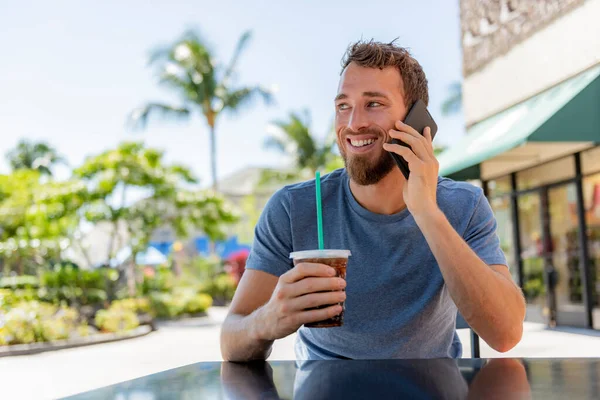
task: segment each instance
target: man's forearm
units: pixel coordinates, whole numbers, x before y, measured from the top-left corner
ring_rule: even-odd
[[[246,316],[231,314],[227,317],[223,324],[221,334],[221,350],[223,357],[226,361],[235,361],[266,360],[270,354],[272,349],[273,341],[260,339],[260,314],[262,309],[260,308],[251,314]]]
[[[468,245],[450,224],[440,209],[430,213],[414,217],[427,241],[437,261],[451,296],[462,315],[472,328],[492,347],[498,351],[504,352],[512,348],[520,341],[522,334],[522,324],[525,313],[525,305],[521,292],[511,280],[486,265]]]

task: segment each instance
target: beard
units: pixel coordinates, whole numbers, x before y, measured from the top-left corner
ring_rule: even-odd
[[[337,143],[349,177],[359,185],[366,186],[376,184],[389,174],[395,166],[395,162],[389,153],[382,149],[380,154],[376,159],[372,159],[372,155],[360,155],[354,154],[350,156],[346,153],[344,143]],[[374,134],[381,138],[385,138],[380,129],[374,128],[367,128],[359,133]],[[341,137],[345,140],[348,135],[353,133],[347,129],[342,132]]]

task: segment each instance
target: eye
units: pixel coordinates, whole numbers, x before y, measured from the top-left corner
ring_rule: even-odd
[[[378,102],[374,101],[367,103],[367,106],[373,108],[373,107],[377,107],[382,106],[382,104]]]
[[[338,111],[347,110],[349,107],[350,106],[346,103],[341,103],[336,106]]]

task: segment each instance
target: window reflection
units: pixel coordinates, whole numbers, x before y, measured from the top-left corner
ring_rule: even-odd
[[[558,187],[548,190],[550,212],[551,250],[552,265],[556,272],[556,285],[554,289],[556,297],[557,311],[557,322],[562,325],[585,326],[583,298],[583,282],[580,265],[579,227],[578,223],[576,187],[574,183]]]
[[[523,264],[523,290],[527,303],[527,320],[534,322],[546,322],[544,315],[544,309],[546,305],[546,290],[544,280],[544,262],[542,244],[542,225],[540,213],[540,194],[536,192],[519,196],[518,201],[518,207],[520,231],[521,235],[521,256]]]
[[[510,197],[506,196],[493,198],[490,202],[497,221],[497,234],[499,238],[501,247],[508,260],[511,273],[513,277],[514,281],[518,283],[518,266],[517,262],[514,258],[513,227],[511,212],[511,206]]]
[[[593,299],[593,311],[594,329],[600,329],[600,282],[598,279],[600,275],[599,271],[600,267],[600,173],[583,178],[583,188],[584,204],[586,217],[588,245],[590,255],[588,263],[592,285]]]

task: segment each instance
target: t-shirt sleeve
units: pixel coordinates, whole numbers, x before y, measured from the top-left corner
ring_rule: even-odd
[[[254,231],[254,239],[252,247],[246,263],[246,269],[260,270],[279,277],[293,267],[293,263],[289,257],[289,255],[292,250],[292,241],[290,211],[289,193],[285,187],[279,190],[270,198],[260,216]]]
[[[478,200],[465,233],[463,237],[466,242],[473,250],[486,264],[491,265],[495,264],[508,265],[505,255],[501,248],[499,238],[497,234],[497,222],[487,198],[484,196],[482,191],[480,191]]]

